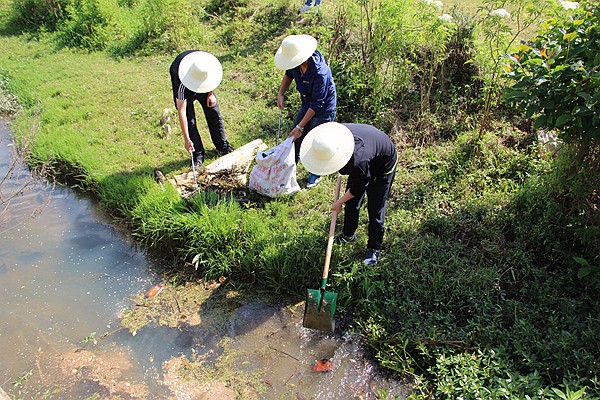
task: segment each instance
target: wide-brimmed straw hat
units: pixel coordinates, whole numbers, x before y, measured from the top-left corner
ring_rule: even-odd
[[[317,48],[317,40],[313,37],[309,35],[290,35],[285,38],[276,53],[274,60],[275,65],[278,69],[287,70],[297,67],[310,58],[313,53]]]
[[[354,149],[354,137],[350,130],[345,126],[336,122],[326,122],[312,129],[305,137],[302,142],[300,150],[300,159],[305,169],[311,173],[318,175],[327,175],[338,171],[345,166],[352,156]]]
[[[220,83],[222,79],[223,73],[221,64],[216,57],[209,53],[201,51],[194,51],[183,57],[179,66],[178,74],[181,81],[185,87],[194,92],[199,93],[205,93],[214,90]]]

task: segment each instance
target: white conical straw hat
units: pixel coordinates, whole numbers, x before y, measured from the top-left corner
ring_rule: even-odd
[[[305,169],[311,173],[318,175],[327,175],[338,171],[345,166],[352,156],[354,149],[354,137],[350,130],[345,126],[336,122],[326,122],[312,129],[303,140],[300,149],[300,159]]]
[[[186,55],[181,61],[178,72],[179,77],[184,86],[193,92],[202,93],[209,92],[217,88],[222,79],[223,73],[221,64],[216,57],[209,53],[201,51],[195,51]]]
[[[275,65],[278,69],[287,70],[297,67],[305,61],[309,59],[317,47],[317,40],[313,37],[309,35],[290,35],[285,38],[276,53],[274,60]]]

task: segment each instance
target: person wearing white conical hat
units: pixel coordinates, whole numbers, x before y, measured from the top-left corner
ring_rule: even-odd
[[[218,87],[222,79],[222,67],[218,59],[213,55],[204,51],[188,50],[179,54],[171,64],[170,71],[174,103],[177,110],[186,150],[192,153],[194,165],[198,167],[204,162],[205,150],[197,126],[197,120],[193,101],[198,101],[202,107],[207,123],[212,141],[219,155],[230,153],[233,149],[226,138],[223,122],[214,90]]]
[[[343,244],[357,240],[356,232],[359,222],[359,212],[366,195],[368,198],[367,207],[369,215],[367,249],[363,264],[368,265],[375,265],[380,257],[384,234],[384,222],[389,194],[395,175],[398,156],[393,142],[385,133],[370,125],[360,124],[329,122],[317,126],[304,138],[300,152],[301,163],[309,172],[319,175],[327,175],[336,172],[342,175],[348,175],[346,191],[339,199],[332,204],[331,210],[339,213],[344,204],[344,222],[342,233],[334,239],[336,244]]]
[[[317,49],[317,40],[309,35],[290,35],[283,40],[274,57],[274,63],[277,68],[285,71],[277,96],[277,104],[281,111],[285,105],[285,93],[293,81],[301,97],[301,104],[294,121],[294,127],[288,136],[294,136],[296,157],[296,164],[299,160],[300,146],[305,135],[313,128],[323,123],[334,121],[336,113],[337,101],[336,88],[331,71],[323,56]],[[310,174],[306,185],[307,189],[319,183],[320,175]]]

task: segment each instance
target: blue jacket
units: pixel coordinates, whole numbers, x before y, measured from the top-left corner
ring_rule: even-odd
[[[322,54],[317,49],[310,58],[308,68],[306,73],[302,74],[299,66],[286,71],[286,75],[291,78],[296,82],[296,87],[301,96],[302,102],[302,108],[306,110],[311,107],[317,115],[330,113],[336,110],[336,89],[331,71]]]

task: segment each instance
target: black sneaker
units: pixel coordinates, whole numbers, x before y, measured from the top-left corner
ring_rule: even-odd
[[[364,265],[368,266],[372,266],[376,265],[380,256],[380,251],[378,250],[372,249],[368,249],[366,253],[364,261],[363,260]]]
[[[193,160],[195,168],[197,169],[201,167],[204,161],[204,155],[202,154],[196,154],[193,156]]]
[[[228,154],[234,151],[234,149],[229,145],[228,144],[226,148],[221,150],[217,150],[218,155],[221,156]]]
[[[347,243],[353,242],[357,240],[357,238],[356,234],[353,234],[353,235],[349,237],[344,235],[345,234],[341,234],[334,238],[334,243],[340,245],[344,245]]]

